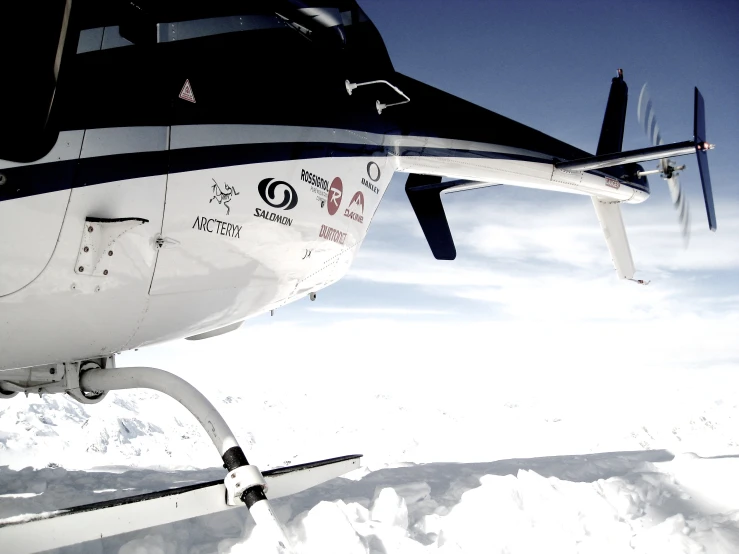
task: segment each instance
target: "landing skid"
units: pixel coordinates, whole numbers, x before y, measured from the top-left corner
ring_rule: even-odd
[[[72,545],[187,519],[234,509],[240,506],[226,504],[226,489],[222,481],[212,481],[194,485],[134,496],[24,517],[0,519],[0,543],[16,554],[28,554]],[[292,495],[342,475],[360,467],[360,455],[352,455],[266,471],[262,474],[272,499]]]
[[[271,508],[265,492],[270,491],[270,499],[297,493],[359,467],[359,454],[283,468],[261,473],[257,467],[250,464],[226,422],[207,398],[186,381],[161,369],[146,367],[115,368],[112,357],[94,362],[59,364],[42,368],[29,368],[0,373],[0,389],[6,397],[18,392],[50,393],[65,392],[82,402],[98,402],[110,390],[137,388],[150,388],[171,396],[189,410],[199,421],[216,447],[228,472],[223,482],[208,483],[32,516],[0,520],[0,543],[14,552],[37,552],[225,510],[245,504],[257,524],[268,529],[274,540],[276,553],[289,554],[292,550],[284,529]]]

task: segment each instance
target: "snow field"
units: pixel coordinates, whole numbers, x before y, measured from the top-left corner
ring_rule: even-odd
[[[619,361],[605,360],[603,367],[547,372],[544,358],[528,372],[531,361],[475,365],[471,359],[441,356],[436,367],[456,367],[454,372],[424,369],[433,349],[421,352],[421,360],[395,360],[391,366],[347,352],[334,353],[335,366],[321,367],[320,379],[298,359],[309,343],[285,353],[280,365],[293,368],[293,373],[249,381],[248,397],[238,385],[227,390],[198,370],[181,374],[207,395],[232,427],[252,463],[263,469],[362,452],[364,470],[273,504],[299,551],[385,554],[398,552],[597,553],[627,552],[724,554],[739,552],[739,491],[736,486],[739,422],[736,414],[739,385],[732,364],[690,369],[630,370]],[[17,397],[0,403],[0,518],[51,510],[223,477],[219,457],[192,415],[172,400],[152,391],[111,392],[99,405],[81,405],[63,396]],[[265,539],[241,510],[214,515],[64,549],[60,553],[188,553],[269,552]],[[214,354],[223,344],[214,339],[213,346],[192,353],[194,368],[226,364],[229,352]],[[175,360],[158,362],[156,347],[143,354],[128,354],[121,364],[184,368]],[[251,349],[237,336],[231,339],[250,352],[276,352],[273,348]],[[229,367],[229,375],[248,374],[248,367]],[[680,455],[673,461],[671,453],[691,451],[704,457]],[[347,337],[341,344],[355,346]]]
[[[669,453],[655,451],[511,460],[476,464],[422,464],[371,471],[363,470],[296,495],[272,502],[278,515],[284,523],[298,554],[357,554],[495,552],[515,554],[537,552],[599,554],[633,553],[698,554],[727,554],[739,552],[739,485],[734,485],[739,457],[705,458],[683,454],[668,462]],[[120,473],[67,471],[62,468],[30,470],[0,472],[1,490],[37,490],[35,496],[20,498],[14,492],[0,495],[0,514],[7,516],[14,506],[35,511],[138,493],[214,476],[215,471],[165,472],[142,470]],[[237,554],[274,551],[263,528],[255,528],[245,510],[237,510],[60,549],[56,552],[142,554],[201,553],[212,552]]]

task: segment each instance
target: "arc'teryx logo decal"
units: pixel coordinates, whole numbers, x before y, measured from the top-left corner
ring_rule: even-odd
[[[338,210],[340,206],[342,198],[343,192],[343,185],[341,179],[337,176],[332,182],[329,190],[329,194],[327,207],[330,215],[334,215]]]
[[[207,218],[203,216],[197,216],[192,228],[206,232],[218,234],[234,238],[240,238],[240,231],[243,226],[233,224],[216,219],[211,218]]]
[[[349,218],[360,223],[363,223],[364,197],[362,191],[357,191],[354,195],[348,207],[344,212],[344,216]]]
[[[236,189],[224,182],[224,185],[226,192],[221,191],[220,187],[216,181],[212,179],[214,183],[211,187],[213,193],[213,197],[209,201],[211,204],[213,200],[217,200],[218,204],[221,204],[225,206],[227,210],[227,215],[230,215],[230,208],[229,203],[232,199],[232,197],[239,194]]]
[[[259,195],[266,204],[273,208],[287,210],[293,209],[298,204],[298,196],[295,190],[291,185],[284,181],[276,181],[271,178],[266,178],[259,183],[258,188]],[[284,194],[281,201],[276,201],[276,191],[280,186],[284,186]]]
[[[237,225],[216,219],[203,216],[196,216],[196,220],[193,224],[192,229],[196,228],[200,231],[227,236],[233,238],[240,238],[241,225]],[[218,183],[212,178],[214,184],[211,187],[213,195],[209,202],[211,203],[215,200],[226,208],[227,212],[226,216],[230,215],[230,208],[229,204],[233,197],[239,194],[234,187],[224,183],[225,193],[221,189]]]

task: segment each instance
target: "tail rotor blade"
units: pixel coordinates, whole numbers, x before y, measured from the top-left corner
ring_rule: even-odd
[[[677,212],[685,247],[687,248],[690,237],[690,212],[687,198],[679,182],[678,173],[684,166],[679,167],[668,158],[664,158],[659,161],[659,168],[663,177],[667,182],[673,204]],[[653,146],[663,145],[663,141],[652,102],[646,82],[641,90],[638,102],[637,113],[638,120],[648,138]],[[698,93],[696,93],[696,111],[695,134],[704,136],[704,124],[702,114],[702,97],[698,101]],[[710,180],[706,163],[705,173],[710,195]],[[699,151],[699,167],[701,163],[701,154],[705,156],[705,152]],[[713,203],[707,201],[707,206]],[[709,222],[710,220],[710,208],[709,210]]]
[[[638,121],[643,128],[645,133],[650,140],[653,146],[663,145],[663,143],[660,131],[651,99],[649,95],[647,84],[645,83],[641,90],[638,103],[637,112]]]
[[[667,179],[667,181],[674,207],[677,211],[685,247],[688,247],[690,236],[690,213],[688,201],[680,185],[678,174],[674,173],[673,177]]]
[[[642,127],[645,134],[653,146],[658,146],[663,144],[660,129],[656,118],[656,114],[649,93],[647,83],[645,83],[640,92],[637,108],[637,115],[639,123]],[[659,161],[659,168],[664,173],[668,172],[669,168],[669,160],[665,158]]]

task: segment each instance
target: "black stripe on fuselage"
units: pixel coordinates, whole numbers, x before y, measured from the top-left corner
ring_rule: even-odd
[[[527,155],[506,154],[493,152],[410,146],[406,147],[365,144],[307,142],[283,142],[230,145],[177,149],[169,151],[144,152],[121,154],[39,164],[26,165],[0,170],[7,179],[6,184],[0,188],[0,201],[16,199],[35,195],[111,182],[173,173],[177,173],[240,165],[333,157],[360,157],[382,155],[503,159],[549,163],[545,160]]]
[[[78,159],[39,164],[24,165],[0,170],[7,180],[4,186],[0,187],[0,201],[9,200],[108,182],[139,178],[167,173],[167,150],[157,152],[144,152]]]

